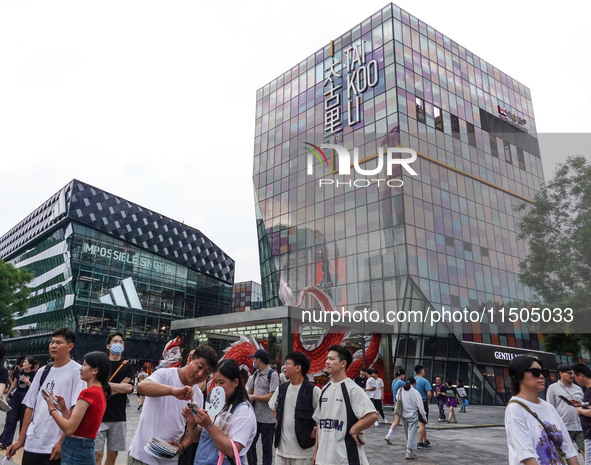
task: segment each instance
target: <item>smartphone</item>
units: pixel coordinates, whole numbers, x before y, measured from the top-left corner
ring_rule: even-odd
[[[361,433],[357,433],[357,439],[361,445],[365,445],[366,443],[364,437],[364,432],[359,432]]]
[[[565,396],[559,395],[558,394],[558,398],[559,398],[570,405],[573,406],[571,402]],[[589,407],[589,403],[587,402],[580,402],[582,408],[584,409],[588,409]]]
[[[195,416],[199,415],[198,414],[198,407],[195,403],[191,402],[187,403],[188,407]]]
[[[56,406],[57,404],[57,402],[52,393],[47,388],[43,387],[44,388],[41,388],[42,395],[45,397],[47,397],[51,398],[51,399]]]

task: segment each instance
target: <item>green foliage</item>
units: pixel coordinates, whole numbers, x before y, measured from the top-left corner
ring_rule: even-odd
[[[14,315],[24,313],[28,307],[28,297],[31,290],[25,285],[33,279],[33,275],[28,271],[23,268],[18,269],[0,259],[0,334],[11,334],[14,323]]]
[[[521,281],[535,291],[546,306],[573,309],[575,317],[575,325],[560,328],[553,334],[547,334],[545,338],[545,346],[547,350],[576,353],[581,346],[591,350],[591,337],[583,332],[589,332],[590,324],[579,325],[576,323],[591,321],[589,317],[591,309],[591,161],[582,156],[574,156],[568,158],[564,164],[559,165],[554,178],[545,185],[535,197],[533,206],[529,204],[521,204],[517,209],[525,213],[519,225],[520,233],[518,238],[529,240],[529,252],[525,260],[520,263]]]

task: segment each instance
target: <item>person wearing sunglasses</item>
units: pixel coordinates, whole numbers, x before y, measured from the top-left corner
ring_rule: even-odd
[[[544,390],[547,372],[537,358],[530,356],[518,356],[511,361],[508,368],[512,389],[514,396],[510,399],[505,412],[505,423],[509,453],[509,465],[527,465],[562,464],[562,456],[568,465],[578,465],[577,452],[570,438],[568,431],[556,409],[549,403],[539,398],[539,393]]]
[[[574,382],[575,378],[572,365],[568,364],[561,364],[556,367],[559,379],[548,387],[546,395],[546,400],[554,406],[560,415],[568,429],[571,438],[580,452],[584,455],[585,443],[584,435],[577,408],[583,400],[583,391],[581,387]]]

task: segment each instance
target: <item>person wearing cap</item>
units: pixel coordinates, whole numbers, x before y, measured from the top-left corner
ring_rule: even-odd
[[[260,435],[262,438],[262,448],[263,454],[262,465],[271,465],[273,458],[273,441],[276,421],[269,405],[270,400],[279,385],[279,378],[277,374],[269,365],[269,355],[267,351],[263,349],[258,349],[255,353],[250,355],[253,360],[253,364],[256,370],[252,377],[249,379],[246,387],[250,400],[253,405],[257,422],[257,431],[251,446],[247,453],[248,465],[257,465],[257,458],[256,445]]]
[[[578,405],[583,399],[583,392],[580,386],[574,384],[575,376],[573,372],[572,365],[561,364],[556,368],[560,378],[557,382],[550,385],[547,390],[546,399],[549,403],[555,407],[567,428],[570,436],[578,450],[584,454],[585,444],[582,427],[576,407],[564,401],[559,396],[566,398],[569,402],[573,401],[573,404]]]

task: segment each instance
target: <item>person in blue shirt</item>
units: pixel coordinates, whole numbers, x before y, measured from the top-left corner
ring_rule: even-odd
[[[423,365],[416,365],[415,368],[416,389],[420,394],[422,398],[427,418],[428,420],[429,408],[429,403],[432,396],[432,385],[425,377],[425,371]],[[430,443],[427,438],[425,423],[421,422],[419,418],[419,438],[418,447],[426,448],[430,447]]]
[[[397,367],[395,374],[395,378],[392,383],[391,387],[393,396],[393,402],[395,406],[397,399],[397,393],[400,388],[405,385],[405,379],[406,375],[405,370],[401,367]],[[394,421],[391,425],[385,439],[388,444],[393,444],[391,438],[397,425],[399,424],[400,420],[399,416],[396,416]]]

